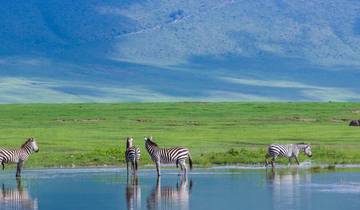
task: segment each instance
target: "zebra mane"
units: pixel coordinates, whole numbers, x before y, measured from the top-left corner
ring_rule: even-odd
[[[309,147],[310,147],[310,145],[306,143],[302,142],[303,143],[298,143],[295,145],[302,147],[300,148],[305,149]]]
[[[147,143],[154,146],[158,147],[158,145],[154,142],[151,140],[149,139],[151,138],[147,138]]]
[[[33,138],[31,137],[27,139],[26,142],[21,145],[21,148],[24,148],[27,144],[28,146],[29,142],[33,141]]]

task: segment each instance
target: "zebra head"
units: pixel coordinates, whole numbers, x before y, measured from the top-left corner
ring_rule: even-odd
[[[134,141],[133,137],[127,137],[127,148],[132,147],[133,143],[133,139]]]
[[[152,148],[156,148],[159,146],[154,142],[152,141],[152,137],[148,138],[150,137],[145,137],[145,146],[148,151],[149,151],[150,147],[152,151],[154,149]]]
[[[310,144],[306,144],[305,148],[304,149],[305,156],[306,154],[308,157],[312,157],[311,145]]]
[[[30,148],[32,151],[37,152],[39,151],[39,148],[36,142],[35,138],[31,137],[29,138],[28,138],[26,142],[22,145],[22,147],[26,146]]]
[[[153,140],[152,137],[153,136],[149,137],[145,137],[144,139],[145,143],[153,143],[156,144],[151,140]]]

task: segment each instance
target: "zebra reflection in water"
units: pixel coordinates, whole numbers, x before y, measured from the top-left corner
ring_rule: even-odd
[[[132,176],[130,177],[132,178],[127,177],[126,196],[127,208],[128,210],[141,209],[141,188],[139,184],[138,176],[136,175]]]
[[[37,198],[33,199],[29,194],[27,190],[27,189],[22,186],[21,179],[17,179],[16,182],[16,187],[12,188],[7,188],[3,183],[2,185],[0,195],[0,210],[38,210],[38,202]]]
[[[299,187],[303,187],[307,184],[311,183],[311,174],[304,172],[304,174],[299,174],[299,169],[291,170],[284,169],[282,170],[267,172],[267,183],[272,195],[272,199],[273,209],[310,209],[311,206],[307,206],[311,204],[310,200],[311,192],[309,191],[301,191]],[[300,197],[300,193],[305,193],[305,195]],[[306,201],[299,199],[302,197],[306,199]]]
[[[158,177],[156,185],[154,189],[148,197],[147,200],[147,210],[156,210],[160,209],[164,210],[169,209],[174,209],[189,210],[189,200],[193,185],[192,180],[188,181],[187,176],[181,176],[176,185],[177,186],[161,186],[161,178]]]

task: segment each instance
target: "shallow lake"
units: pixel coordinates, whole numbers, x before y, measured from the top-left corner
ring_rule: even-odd
[[[187,178],[177,176],[176,170],[164,170],[161,177],[158,181],[154,170],[141,170],[137,177],[127,177],[124,169],[60,169],[38,170],[25,170],[21,180],[15,180],[13,171],[0,172],[0,209],[26,209],[57,210],[84,209],[88,210],[125,209],[194,209],[198,210],[205,209],[262,209],[323,209],[330,210],[347,209],[360,209],[360,170],[340,170],[314,173],[304,170],[291,168],[279,170],[275,173],[263,170],[229,169],[202,169],[192,171]]]

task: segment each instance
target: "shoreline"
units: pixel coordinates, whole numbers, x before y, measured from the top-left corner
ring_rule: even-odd
[[[315,165],[307,164],[300,164],[300,166],[292,165],[290,166],[282,164],[277,164],[277,169],[360,169],[360,164],[313,164]],[[126,167],[122,166],[107,165],[105,166],[91,166],[59,167],[52,167],[36,168],[38,167],[32,168],[26,168],[25,170],[31,171],[46,170],[94,170],[103,171],[122,170],[126,170]],[[267,168],[263,165],[241,164],[236,164],[234,165],[223,165],[201,166],[197,166],[195,165],[194,169],[223,170],[231,169],[248,170],[264,170]],[[175,166],[169,165],[164,165],[162,168],[165,170],[179,170]],[[155,169],[155,165],[146,165],[138,170],[150,170]],[[271,169],[270,165],[267,169]],[[5,171],[9,171],[13,169],[9,169]]]

